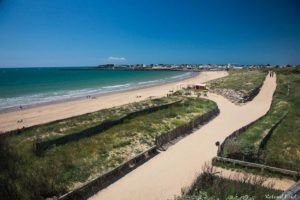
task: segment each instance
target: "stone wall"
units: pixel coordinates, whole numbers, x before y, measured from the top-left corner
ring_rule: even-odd
[[[260,85],[260,86],[250,91],[248,94],[244,95],[243,93],[236,91],[232,89],[211,89],[208,91],[216,94],[221,95],[228,99],[230,101],[235,104],[244,103],[253,100],[255,96],[259,93],[260,90],[262,85]]]

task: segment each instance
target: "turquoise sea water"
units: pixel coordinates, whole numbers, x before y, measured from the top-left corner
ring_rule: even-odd
[[[0,112],[14,109],[20,106],[27,107],[42,104],[52,103],[62,101],[81,98],[90,95],[98,95],[121,91],[155,85],[182,79],[193,76],[192,72],[179,72],[157,71],[127,71],[105,70],[87,70],[90,68],[84,67],[78,67],[74,68],[0,68]]]

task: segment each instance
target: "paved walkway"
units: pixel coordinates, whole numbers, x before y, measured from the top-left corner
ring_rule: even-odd
[[[276,77],[270,77],[268,75],[260,92],[252,101],[242,106],[236,106],[223,97],[213,94],[209,94],[209,98],[217,103],[221,113],[213,120],[190,135],[184,138],[174,145],[168,148],[168,150],[159,154],[123,177],[119,180],[94,195],[91,199],[104,200],[154,200],[171,199],[176,195],[180,195],[182,188],[190,185],[200,172],[203,164],[211,160],[217,153],[216,141],[222,142],[229,134],[241,127],[255,120],[266,113],[270,106],[272,100],[272,96],[276,88]]]

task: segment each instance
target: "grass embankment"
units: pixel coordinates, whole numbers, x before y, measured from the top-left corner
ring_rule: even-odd
[[[267,199],[268,196],[279,196],[283,191],[274,190],[270,184],[269,187],[263,187],[262,184],[267,180],[264,178],[258,177],[245,174],[241,176],[235,176],[229,179],[222,178],[214,168],[207,165],[203,167],[203,173],[199,175],[190,188],[186,189],[183,193],[182,196],[177,198],[177,200],[195,200],[197,199],[214,200],[262,200]]]
[[[254,90],[262,85],[267,73],[260,70],[230,70],[228,71],[229,75],[228,76],[213,80],[207,82],[207,84],[211,91],[215,91],[220,92],[226,97],[230,99],[234,99],[237,101],[242,102],[245,97],[247,96]]]
[[[133,103],[111,108],[109,109],[105,109],[98,111],[66,119],[60,120],[42,125],[38,125],[28,129],[22,130],[22,134],[18,138],[20,141],[26,139],[32,140],[38,138],[43,141],[46,140],[53,139],[67,135],[79,132],[86,129],[90,128],[99,124],[107,121],[111,121],[119,119],[125,116],[130,113],[148,108],[162,105],[167,104],[180,100],[180,98],[173,97],[175,98],[162,98],[150,100],[146,100],[139,102]]]
[[[269,160],[273,160],[281,162],[291,162],[299,166],[300,166],[300,106],[300,68],[296,69],[281,69],[275,70],[278,75],[278,86],[274,98],[274,105],[278,104],[278,102],[287,102],[289,106],[287,115],[275,130],[267,143],[262,153],[262,157],[263,157]],[[290,91],[288,96],[288,85],[290,85]]]
[[[241,159],[241,157],[246,158],[246,160],[254,160],[259,159],[267,162],[268,165],[272,165],[276,167],[280,167],[292,169],[296,166],[300,166],[300,108],[300,70],[295,68],[290,69],[277,69],[273,70],[277,73],[277,86],[270,111],[264,118],[254,124],[248,129],[240,135],[232,140],[227,142],[225,147],[223,156],[228,157]],[[259,146],[262,140],[274,125],[281,120],[282,119],[281,123],[276,127],[263,149],[259,149]],[[290,91],[288,96],[288,85],[290,85]]]
[[[209,100],[197,98],[175,97],[170,97],[154,100],[149,100],[127,105],[124,107],[102,110],[98,112],[35,127],[24,131],[19,134],[14,134],[1,140],[0,150],[1,164],[0,181],[1,189],[0,194],[8,199],[40,199],[61,194],[98,175],[100,175],[152,146],[154,143],[155,136],[161,134],[193,119],[215,108],[216,104]],[[89,120],[93,124],[101,121],[120,117],[121,110],[136,110],[141,109],[151,104],[166,103],[176,101],[181,98],[182,102],[173,105],[165,109],[141,115],[125,121],[121,124],[112,127],[90,137],[83,138],[77,141],[68,142],[67,144],[53,147],[45,151],[41,156],[37,156],[33,150],[34,141],[41,136],[44,140],[64,134],[68,134],[75,130],[83,129],[90,126]],[[81,127],[77,129],[77,125]],[[57,134],[60,130],[61,134]]]

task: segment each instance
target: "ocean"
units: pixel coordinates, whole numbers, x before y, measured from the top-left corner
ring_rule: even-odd
[[[41,68],[0,68],[0,112],[5,112],[19,108],[20,104],[24,108],[76,99],[84,98],[88,95],[93,96],[98,96],[106,94],[162,84],[188,78],[194,76],[195,74],[191,72],[167,71],[134,71],[106,70],[89,70],[89,67],[63,67],[47,68],[43,67]]]

